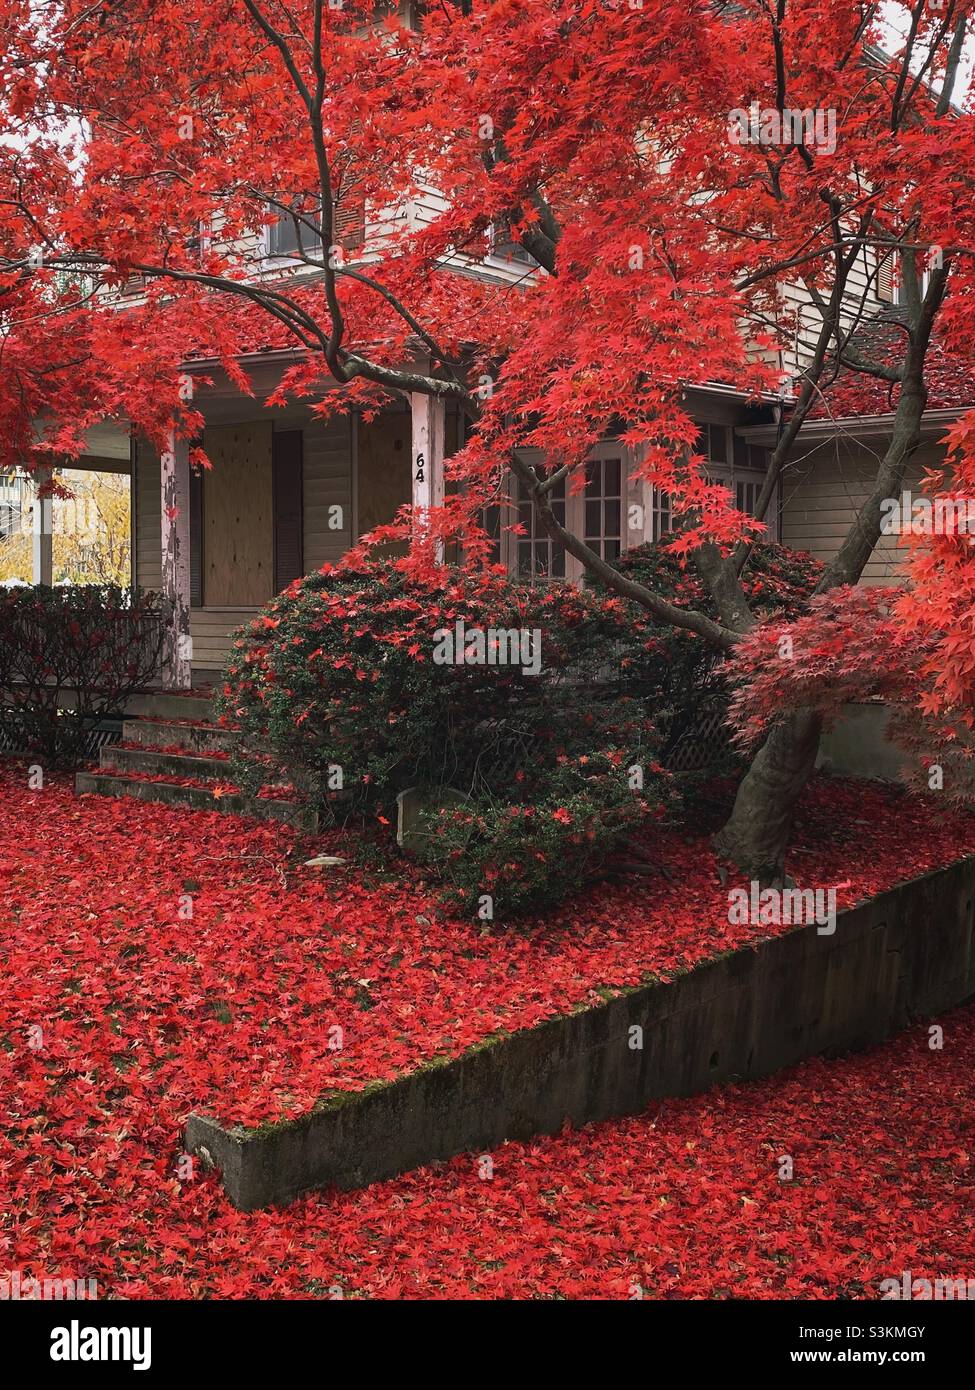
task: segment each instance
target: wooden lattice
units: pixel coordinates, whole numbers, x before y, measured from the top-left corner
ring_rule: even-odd
[[[676,772],[700,771],[717,764],[727,752],[730,745],[731,731],[726,721],[726,708],[722,706],[703,709],[697,720],[683,735],[667,757],[667,764],[670,770]]]

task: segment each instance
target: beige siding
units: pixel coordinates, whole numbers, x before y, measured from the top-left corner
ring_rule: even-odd
[[[134,508],[135,580],[143,589],[158,590],[161,586],[161,490],[159,457],[145,440],[139,439],[135,453],[133,490]]]
[[[352,545],[353,508],[352,503],[352,452],[353,422],[351,416],[340,416],[324,421],[311,421],[304,426],[303,453],[304,496],[303,503],[303,529],[304,569],[307,574],[338,560]]]
[[[248,621],[259,610],[255,608],[205,608],[191,610],[190,628],[193,645],[192,662],[194,669],[218,669],[223,666],[231,647],[231,640],[234,630]]]
[[[834,558],[857,513],[870,492],[884,447],[883,439],[864,444],[839,439],[816,448],[788,470],[782,488],[782,542],[794,549],[808,551],[826,564]],[[889,584],[897,581],[903,568],[905,553],[896,536],[882,536],[863,573],[864,584]],[[917,451],[905,479],[904,488],[916,497],[922,494],[920,481],[924,468],[940,462],[941,454],[936,446],[927,445]]]

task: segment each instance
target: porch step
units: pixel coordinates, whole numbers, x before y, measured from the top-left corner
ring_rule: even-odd
[[[228,760],[191,752],[173,753],[150,747],[134,749],[112,744],[100,748],[99,763],[100,768],[126,772],[172,774],[179,777],[200,778],[227,778],[229,773]]]
[[[108,772],[77,772],[75,782],[76,793],[133,798],[196,809],[249,816],[260,819],[286,822],[312,834],[317,830],[318,816],[312,808],[287,800],[248,796],[239,792],[227,792],[218,796],[215,789],[159,780],[149,780],[136,774],[115,774]]]
[[[179,692],[149,691],[134,697],[128,702],[125,713],[128,718],[141,717],[160,720],[188,720],[212,722],[214,717],[209,690]]]
[[[232,750],[235,736],[233,731],[214,724],[201,724],[145,718],[123,720],[122,741],[157,749],[177,746],[195,753],[206,753]]]

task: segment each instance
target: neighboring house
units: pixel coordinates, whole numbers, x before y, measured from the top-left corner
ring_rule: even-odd
[[[26,490],[27,486],[26,478],[16,473],[0,473],[0,540],[12,539],[22,533],[24,516],[29,507]]]
[[[791,548],[809,551],[826,564],[835,556],[853,520],[874,487],[878,464],[891,439],[897,388],[878,378],[843,369],[834,376],[801,432],[782,486],[781,540]],[[936,336],[929,350],[926,378],[928,401],[922,422],[920,443],[911,460],[904,482],[904,495],[915,501],[924,495],[925,472],[943,467],[946,453],[941,441],[950,426],[975,405],[975,373],[970,362],[945,353]],[[898,303],[896,287],[889,288],[890,302],[860,327],[850,344],[861,357],[877,362],[897,362],[904,344],[904,311]],[[883,534],[867,565],[861,583],[892,584],[901,576],[906,555],[897,534]],[[745,432],[757,442],[772,443],[773,432],[760,428]]]

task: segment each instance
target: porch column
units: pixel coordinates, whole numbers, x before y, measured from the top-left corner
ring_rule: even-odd
[[[40,488],[50,483],[54,472],[48,467],[36,469],[33,476],[35,492],[33,502],[32,529],[32,584],[51,586],[53,582],[53,499],[49,496],[42,498],[38,495]]]
[[[162,453],[160,463],[161,491],[161,558],[162,592],[167,604],[168,633],[162,678],[165,689],[184,690],[191,688],[192,640],[190,634],[190,499],[189,440],[171,435],[169,447]]]
[[[414,530],[422,527],[423,512],[442,506],[444,494],[445,403],[443,399],[420,393],[410,393],[412,419],[412,505],[414,509]],[[442,559],[442,545],[437,546],[438,559]]]

